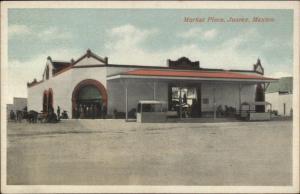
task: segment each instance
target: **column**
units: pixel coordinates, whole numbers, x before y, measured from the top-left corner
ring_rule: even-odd
[[[241,111],[241,92],[242,86],[243,85],[239,84],[239,112],[238,112],[240,115]]]
[[[216,117],[216,105],[215,92],[215,86],[213,89],[213,109],[214,113],[213,118],[215,121]]]
[[[153,84],[153,100],[156,100],[156,81],[154,81]]]
[[[182,96],[181,89],[182,89],[180,85],[179,90],[179,107],[180,121],[182,118],[182,99],[181,94]]]
[[[125,121],[128,121],[128,85],[126,80],[124,81],[125,91]]]

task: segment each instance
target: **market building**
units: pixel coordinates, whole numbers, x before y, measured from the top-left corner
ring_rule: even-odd
[[[265,97],[264,93],[269,83],[277,80],[272,78],[264,77],[264,70],[259,59],[253,66],[251,70],[234,70],[212,69],[205,68],[201,66],[199,61],[191,61],[185,57],[174,60],[167,59],[167,66],[124,65],[118,64],[110,64],[107,57],[101,57],[89,50],[76,60],[64,61],[56,61],[48,56],[42,79],[38,82],[35,78],[31,83],[27,83],[28,89],[28,110],[44,111],[55,110],[59,106],[61,110],[66,110],[71,118],[103,118],[103,115],[110,117],[118,115],[128,118],[136,111],[139,100],[155,100],[167,102],[165,108],[171,112],[178,112],[179,107],[186,110],[184,117],[210,117],[218,110],[231,110],[238,114],[242,103],[246,102],[251,103],[257,101],[265,101]],[[265,107],[257,106],[255,111],[264,111]]]

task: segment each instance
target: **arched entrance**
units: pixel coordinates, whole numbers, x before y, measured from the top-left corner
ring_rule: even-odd
[[[49,113],[54,112],[53,101],[53,92],[51,88],[49,88],[48,93],[48,105],[47,103],[48,107],[47,105],[48,109],[48,112],[51,112]]]
[[[90,79],[88,79],[80,82],[74,89],[72,96],[72,117],[75,118],[100,118],[104,117],[105,114],[106,116],[107,102],[107,93],[105,88],[99,81]]]
[[[256,88],[256,92],[255,101],[258,102],[264,102],[265,100],[264,88],[263,88],[262,84],[257,84]],[[265,112],[265,105],[256,105],[255,109],[257,113],[258,112]]]

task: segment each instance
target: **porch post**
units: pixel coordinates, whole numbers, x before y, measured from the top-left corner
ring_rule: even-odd
[[[180,85],[179,90],[179,107],[180,121],[182,118],[182,100],[181,93],[182,95],[181,90],[182,89]]]
[[[128,121],[128,87],[127,80],[124,81],[125,87],[125,121]]]
[[[216,105],[215,92],[215,86],[213,89],[213,106],[214,114],[213,118],[215,121],[216,117]]]
[[[241,111],[241,89],[242,87],[240,83],[239,85],[239,113],[238,111],[239,115]]]
[[[153,84],[153,100],[156,100],[156,81],[154,81]]]

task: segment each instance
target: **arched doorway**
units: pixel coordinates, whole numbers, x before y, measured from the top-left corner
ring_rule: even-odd
[[[48,109],[48,112],[54,112],[53,103],[53,92],[51,88],[48,90],[48,101],[47,105]]]
[[[107,93],[105,88],[99,81],[90,79],[88,79],[80,82],[74,89],[72,96],[72,117],[75,118],[102,118],[105,114],[106,116],[107,100]]]
[[[256,92],[255,101],[258,102],[264,102],[265,100],[264,88],[263,88],[262,84],[257,84],[256,88]],[[256,105],[255,109],[257,113],[258,112],[265,112],[265,105]]]

